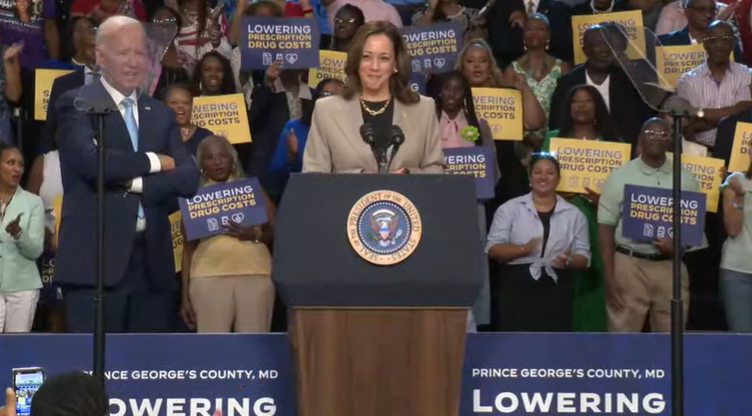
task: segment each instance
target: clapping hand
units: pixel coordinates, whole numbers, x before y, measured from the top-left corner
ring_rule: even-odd
[[[564,253],[558,254],[555,258],[553,262],[553,267],[563,269],[568,268],[568,267],[571,261],[571,255],[569,250],[567,249]]]
[[[671,255],[673,252],[673,238],[658,238],[653,241],[653,245],[659,250],[661,254],[667,255]]]
[[[277,59],[268,67],[265,73],[265,82],[267,86],[271,88],[279,77],[280,69],[282,63],[282,59]]]
[[[19,213],[16,219],[7,224],[5,231],[14,238],[17,239],[19,238],[23,228],[20,227],[20,220],[23,214],[24,213]]]

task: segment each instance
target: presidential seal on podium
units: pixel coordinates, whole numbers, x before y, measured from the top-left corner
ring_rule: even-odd
[[[381,190],[368,193],[357,201],[350,212],[347,221],[347,233],[351,246],[360,257],[373,264],[386,266],[400,263],[410,256],[416,249],[421,239],[422,225],[420,214],[414,204],[402,194],[388,190]]]

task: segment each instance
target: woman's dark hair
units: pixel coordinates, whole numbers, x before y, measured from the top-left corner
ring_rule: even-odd
[[[256,16],[258,8],[265,7],[269,7],[273,9],[273,13],[274,17],[284,17],[284,11],[282,7],[278,3],[273,0],[257,0],[250,3],[247,7],[244,13],[247,16]]]
[[[176,21],[177,29],[178,29],[175,36],[179,35],[180,28],[182,27],[182,20],[180,14],[175,10],[169,7],[165,6],[160,6],[154,10],[150,17],[150,21],[154,19],[157,14],[162,11],[166,11],[170,13]]]
[[[554,166],[557,176],[561,177],[561,167],[556,157],[549,153],[541,152],[543,153],[534,153],[530,162],[529,167],[529,174],[531,174],[536,164],[542,161],[550,161]]]
[[[193,98],[193,92],[190,85],[178,83],[176,84],[172,84],[162,88],[154,94],[154,98],[162,102],[166,102],[171,93],[176,90],[182,90],[188,92]]]
[[[615,140],[619,138],[608,109],[603,98],[598,90],[594,86],[582,84],[571,88],[568,93],[564,101],[565,105],[558,116],[560,117],[560,122],[559,137],[568,137],[574,133],[574,123],[571,116],[571,108],[574,96],[578,91],[583,90],[589,94],[595,103],[595,130],[597,135],[606,140]],[[558,115],[551,115],[552,117]]]
[[[435,84],[438,91],[434,90],[431,95],[435,103],[437,116],[440,120],[443,109],[443,104],[441,98],[441,91],[446,83],[455,80],[461,84],[464,98],[462,109],[469,126],[473,126],[480,131],[480,126],[473,101],[472,90],[467,79],[461,71],[453,70],[439,76],[440,81]],[[476,145],[482,145],[482,140],[477,140]]]
[[[62,33],[63,37],[62,36],[63,41],[61,47],[61,61],[70,61],[75,56],[76,52],[74,41],[75,28],[79,21],[84,20],[90,22],[93,27],[97,27],[95,23],[91,18],[84,16],[73,16],[68,21]]]
[[[382,34],[388,37],[393,45],[397,72],[390,77],[389,84],[392,95],[403,104],[417,104],[420,100],[420,95],[409,87],[409,79],[411,71],[411,60],[401,34],[394,24],[384,21],[370,21],[360,27],[351,43],[345,70],[348,79],[342,91],[342,96],[349,101],[361,91],[361,85],[358,73],[363,52],[365,41],[371,36]]]
[[[16,146],[6,143],[8,142],[0,141],[0,157],[5,151],[12,150],[19,150],[20,153],[20,151]]]
[[[213,58],[219,60],[223,67],[223,78],[220,87],[220,95],[232,94],[237,93],[230,61],[225,57],[216,51],[210,51],[204,55],[196,65],[194,71],[192,78],[191,90],[195,98],[201,96],[202,69],[205,61]]]
[[[199,4],[197,12],[197,25],[196,38],[197,42],[203,35],[206,27],[206,22],[208,17],[207,12],[207,0],[199,0]],[[182,8],[185,4],[187,0],[177,0],[178,6]],[[182,27],[183,26],[178,26],[178,32]]]
[[[341,85],[345,85],[341,80],[333,78],[326,78],[319,82],[312,94],[312,100],[302,100],[302,115],[299,120],[305,125],[310,126],[312,122],[313,110],[314,112],[316,101],[319,99],[324,88],[331,83],[336,83]]]

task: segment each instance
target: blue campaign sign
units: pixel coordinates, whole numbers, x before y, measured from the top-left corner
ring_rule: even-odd
[[[188,199],[180,198],[179,202],[183,224],[187,240],[190,241],[226,232],[230,221],[237,223],[244,227],[266,223],[267,217],[264,200],[258,178],[246,178],[228,182],[201,187],[193,198]]]
[[[490,199],[494,197],[495,191],[495,187],[492,149],[485,146],[474,146],[462,148],[443,148],[444,158],[445,172],[449,174],[459,174],[474,175],[476,186],[476,195],[478,199]]]
[[[640,241],[651,241],[657,238],[673,238],[672,215],[673,198],[671,189],[626,185],[624,191],[622,226],[624,237]],[[701,246],[703,242],[704,223],[706,207],[706,195],[699,192],[682,191],[681,206],[681,244],[685,246]]]
[[[404,42],[411,57],[411,68],[413,72],[420,72],[430,70],[433,74],[438,74],[451,71],[454,67],[457,55],[462,48],[462,43],[464,31],[460,24],[448,22],[426,26],[410,26],[402,29]]]
[[[220,409],[223,416],[295,416],[294,387],[291,368],[288,336],[281,334],[166,335],[126,334],[107,336],[106,374],[111,416],[212,416],[215,410]],[[12,368],[27,367],[44,367],[48,376],[73,370],[90,371],[92,363],[92,335],[72,335],[0,335],[0,378],[10,382]]]
[[[276,60],[282,60],[282,68],[289,69],[305,69],[318,67],[319,61],[319,44],[320,38],[318,28],[315,19],[303,18],[244,17],[242,22],[241,39],[241,70],[254,70],[265,69]]]

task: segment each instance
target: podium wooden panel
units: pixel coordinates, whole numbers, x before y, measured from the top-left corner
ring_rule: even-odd
[[[388,308],[326,309],[315,308],[293,308],[290,319],[289,331],[297,375],[297,407],[299,416],[458,416],[467,314],[466,308],[441,309],[437,308],[404,309]]]

